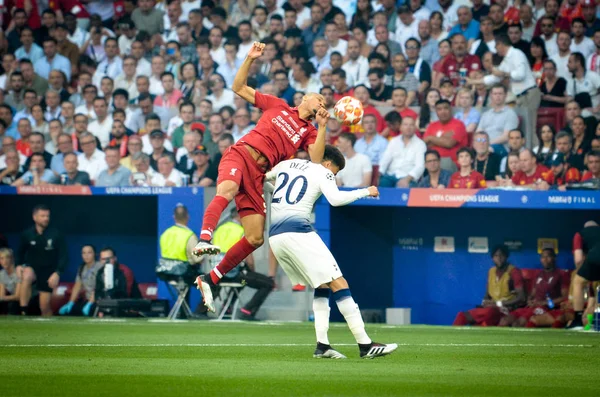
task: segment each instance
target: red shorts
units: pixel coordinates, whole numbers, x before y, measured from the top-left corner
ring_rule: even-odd
[[[263,185],[265,176],[263,168],[261,168],[245,146],[241,145],[235,145],[228,148],[221,159],[218,170],[218,180],[217,184],[227,180],[232,181],[239,185],[239,190],[235,198],[236,207],[241,218],[254,214],[266,215],[266,205],[263,192]]]
[[[547,308],[543,307],[524,307],[515,310],[510,313],[510,314],[516,318],[524,318],[527,320],[536,315],[541,315],[548,312]]]
[[[497,307],[488,307],[484,308],[477,308],[469,310],[468,313],[470,314],[477,325],[486,326],[497,326],[504,315]]]

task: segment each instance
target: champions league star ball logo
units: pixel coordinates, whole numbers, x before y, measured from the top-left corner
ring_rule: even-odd
[[[338,101],[334,107],[333,112],[334,116],[336,117],[341,124],[346,126],[355,125],[360,123],[364,114],[364,110],[362,105],[360,101],[355,98],[349,96],[345,96]]]

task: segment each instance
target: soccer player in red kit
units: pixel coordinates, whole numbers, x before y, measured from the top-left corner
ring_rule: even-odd
[[[448,188],[465,189],[471,189],[486,188],[486,182],[483,175],[473,169],[474,158],[475,156],[473,149],[465,147],[459,149],[457,153],[458,162],[460,170],[452,174]]]
[[[244,230],[244,237],[228,250],[221,262],[208,275],[198,277],[196,283],[202,295],[204,303],[210,311],[215,311],[211,287],[215,286],[223,276],[263,244],[266,206],[263,194],[263,184],[265,173],[280,162],[290,158],[301,148],[308,152],[312,162],[321,163],[325,148],[326,124],[330,116],[325,107],[325,100],[320,94],[308,93],[297,108],[292,108],[282,99],[260,93],[247,85],[247,77],[252,63],[262,55],[266,44],[255,42],[235,77],[232,88],[236,94],[263,111],[256,127],[235,144],[226,150],[219,165],[216,196],[207,207],[204,216],[199,242],[193,251],[196,256],[218,254],[221,249],[211,243],[212,235],[222,213],[231,201],[235,200]],[[318,122],[318,131],[312,123],[313,119]]]

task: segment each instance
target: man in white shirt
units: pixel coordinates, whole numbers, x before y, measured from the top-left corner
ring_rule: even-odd
[[[525,54],[521,51],[513,47],[509,38],[506,34],[501,34],[496,37],[496,49],[498,54],[504,58],[499,66],[492,69],[492,74],[484,77],[481,81],[475,81],[467,79],[468,84],[476,84],[483,83],[489,86],[500,83],[507,77],[510,82],[510,88],[512,92],[516,97],[516,110],[521,119],[527,142],[528,148],[537,145],[537,136],[536,132],[537,114],[541,100],[541,92],[537,85],[528,60]]]
[[[316,38],[313,43],[313,51],[315,55],[309,59],[317,71],[318,75],[324,69],[331,69],[330,58],[328,52],[328,45],[327,41],[323,38]]]
[[[595,50],[593,54],[587,59],[586,66],[586,70],[593,71],[600,74],[600,30],[597,30],[593,36],[593,41],[595,45]]]
[[[301,29],[305,29],[309,27],[311,23],[311,15],[310,8],[305,6],[303,0],[289,0],[288,5],[296,11],[296,25]]]
[[[123,72],[114,80],[115,89],[123,89],[127,91],[130,99],[137,98],[139,94],[136,83],[136,72],[137,62],[135,58],[130,55],[126,55],[123,60]]]
[[[245,59],[245,58],[253,44],[252,33],[252,27],[251,23],[247,21],[244,21],[239,24],[238,29],[238,36],[241,42],[238,49],[237,58],[241,59]]]
[[[600,84],[600,76],[597,72],[589,71],[585,70],[585,60],[582,54],[576,51],[569,56],[568,67],[571,77],[567,79],[567,96],[574,98],[577,94],[584,93],[589,93],[591,100],[591,108],[583,109],[590,111],[594,116],[598,116],[600,112],[600,100],[599,96]]]
[[[153,56],[151,66],[152,70],[152,74],[149,78],[150,86],[149,90],[150,94],[154,95],[159,96],[164,94],[164,88],[162,84],[161,76],[165,72],[166,68],[165,59],[161,56]]]
[[[92,84],[86,84],[82,89],[82,94],[84,103],[75,109],[75,114],[83,114],[87,116],[90,122],[96,119],[97,117],[95,113],[93,104],[94,100],[98,95],[98,88]]]
[[[226,59],[225,54],[226,56],[225,50],[223,46],[223,33],[221,29],[217,27],[213,27],[210,31],[209,36],[209,40],[211,44],[210,54],[213,60],[218,64],[224,63]]]
[[[140,76],[140,75],[149,77],[152,73],[152,70],[150,62],[144,58],[145,49],[142,41],[137,40],[132,43],[131,48],[131,54],[137,61],[136,71],[136,75]]]
[[[165,153],[157,160],[158,168],[159,172],[152,177],[151,182],[153,186],[159,186],[163,187],[167,186],[174,187],[179,187],[183,186],[183,174],[175,168],[175,161],[171,153]]]
[[[396,23],[396,28],[395,39],[400,45],[404,54],[406,53],[405,47],[406,41],[410,38],[414,38],[418,37],[418,27],[419,21],[414,17],[412,12],[410,8],[406,5],[398,7],[398,19]]]
[[[342,69],[347,73],[347,81],[350,86],[355,86],[361,84],[367,84],[368,80],[368,74],[369,66],[367,58],[361,55],[361,46],[359,41],[353,37],[348,40],[347,54],[349,59],[342,65]]]
[[[106,59],[101,62],[97,67],[93,77],[93,84],[99,87],[102,79],[107,76],[114,80],[123,72],[123,62],[119,54],[119,49],[117,39],[113,38],[107,38],[104,44]]]
[[[98,138],[103,149],[109,144],[110,138],[110,134],[112,130],[112,117],[108,113],[108,105],[106,99],[101,97],[94,98],[94,109],[97,119],[88,125],[88,131]]]
[[[559,32],[557,35],[557,42],[558,52],[549,58],[555,62],[557,69],[557,75],[566,79],[570,78],[567,65],[571,52],[570,48],[571,44],[571,35],[567,32]]]
[[[339,32],[336,24],[332,20],[326,24],[325,33],[326,40],[329,47],[327,54],[330,57],[333,52],[338,52],[341,54],[345,54],[347,50],[348,42],[345,40],[339,38]]]
[[[551,57],[558,53],[557,38],[557,34],[555,30],[554,23],[554,19],[545,15],[540,22],[540,29],[542,33],[540,37],[544,40],[546,51],[549,57]]]
[[[573,18],[571,32],[573,35],[573,39],[571,43],[570,48],[571,53],[580,52],[587,59],[590,55],[594,53],[596,49],[594,42],[591,38],[585,36],[586,26],[585,21],[581,18]]]
[[[350,187],[367,187],[371,185],[372,175],[372,165],[369,157],[354,150],[354,145],[356,142],[356,136],[351,133],[342,133],[335,144],[344,155],[346,162],[346,166],[337,176],[337,182],[339,186]]]
[[[440,11],[443,16],[443,30],[449,32],[458,22],[458,9],[460,5],[452,0],[437,0],[440,7]]]
[[[82,152],[78,156],[78,170],[87,172],[91,180],[95,181],[100,172],[107,168],[104,151],[103,152],[96,147],[96,139],[91,133],[83,133],[79,139],[80,145]]]
[[[424,156],[428,146],[414,134],[417,130],[416,124],[416,120],[411,117],[403,117],[401,124],[401,135],[393,138],[389,143],[383,155],[380,165],[379,171],[380,173],[379,186],[384,187],[392,187],[407,188],[415,186],[417,182],[421,177],[425,169]]]

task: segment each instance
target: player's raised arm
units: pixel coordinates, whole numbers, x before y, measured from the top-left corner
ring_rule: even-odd
[[[333,173],[329,172],[323,176],[324,178],[321,184],[321,191],[329,203],[334,207],[347,205],[361,198],[368,197],[376,197],[380,195],[377,187],[373,186],[366,188],[347,191],[340,191],[337,186]]]
[[[322,107],[317,110],[315,117],[318,124],[318,132],[317,137],[314,143],[308,146],[307,150],[309,154],[311,161],[314,163],[320,164],[323,160],[323,156],[325,151],[326,126],[330,116],[326,109]]]
[[[255,60],[262,56],[265,44],[255,41],[243,63],[240,67],[233,82],[232,90],[241,97],[253,105],[255,104],[255,90],[247,85],[247,80],[250,67]]]

